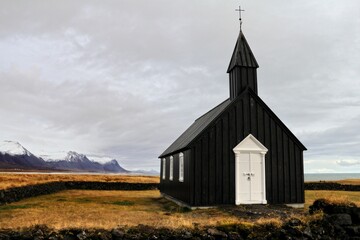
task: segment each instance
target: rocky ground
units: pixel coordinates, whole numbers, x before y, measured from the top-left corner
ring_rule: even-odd
[[[317,200],[310,208],[310,214],[319,214],[316,216],[321,216],[307,222],[301,219],[293,218],[287,221],[280,226],[270,223],[266,224],[250,225],[243,224],[212,226],[199,228],[187,229],[176,229],[176,230],[161,228],[157,228],[141,225],[131,228],[119,228],[108,231],[99,229],[66,229],[59,231],[55,231],[44,226],[36,226],[32,228],[17,231],[11,230],[0,230],[0,239],[9,240],[13,239],[20,240],[30,239],[75,240],[97,239],[101,240],[122,239],[235,239],[315,239],[354,239],[360,239],[360,209],[352,204],[334,204],[324,200]],[[256,207],[249,212],[254,213],[268,211],[265,209]]]
[[[256,220],[262,218],[275,218],[286,219],[294,215],[303,215],[305,210],[301,209],[297,209],[285,206],[286,205],[241,205],[236,207],[230,206],[226,206],[219,208],[221,209],[226,212],[227,212],[232,215],[236,216],[242,219],[251,220]]]

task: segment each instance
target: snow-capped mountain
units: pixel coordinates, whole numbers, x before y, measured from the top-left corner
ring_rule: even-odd
[[[5,169],[46,169],[46,162],[42,159],[37,157],[21,145],[20,143],[11,141],[4,141],[0,143],[0,168]]]
[[[58,159],[54,160],[50,158],[47,163],[51,168],[61,170],[80,171],[103,172],[108,172],[123,173],[127,171],[121,167],[115,159],[111,161],[103,164],[90,160],[86,155],[82,154],[73,151],[69,151],[63,159]]]
[[[4,142],[0,142],[0,152],[4,154],[15,155],[24,155],[31,156],[32,154],[19,143],[18,142],[10,141],[2,141]]]
[[[102,165],[99,163],[90,161],[85,155],[77,153],[73,151],[69,151],[71,152],[68,152],[64,159],[60,159],[48,161],[47,163],[51,168],[60,170],[81,171],[102,172],[104,171]]]
[[[69,152],[63,151],[59,152],[43,153],[38,156],[41,158],[45,161],[56,161],[63,160],[67,157],[68,153]]]
[[[108,172],[123,173],[130,172],[121,167],[115,159],[112,160],[103,164],[103,166],[104,170]]]
[[[77,153],[73,151],[69,151],[65,159],[63,160],[70,162],[90,162],[90,161],[85,155]]]
[[[121,167],[115,159],[104,163],[99,163],[99,162],[90,160],[86,155],[72,151],[47,154],[43,154],[38,157],[33,154],[21,145],[20,143],[11,141],[0,142],[0,169],[11,169],[34,170],[63,171],[63,170],[80,172],[101,172],[124,173],[129,172]]]

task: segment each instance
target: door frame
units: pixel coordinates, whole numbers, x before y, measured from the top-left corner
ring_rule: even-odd
[[[265,166],[265,156],[268,151],[268,149],[251,134],[250,134],[240,142],[233,150],[235,154],[235,205],[246,204],[267,204],[266,195],[266,189]],[[241,190],[240,181],[241,170],[240,167],[240,153],[252,153],[261,155],[261,162],[262,168],[261,172],[262,194],[262,198],[259,202],[249,201],[242,201],[240,198],[240,188]],[[251,155],[250,160],[251,162]]]

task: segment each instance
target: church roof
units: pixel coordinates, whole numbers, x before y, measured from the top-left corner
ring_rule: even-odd
[[[249,67],[258,68],[259,66],[248,44],[242,31],[240,31],[239,36],[236,43],[229,66],[227,72],[228,73],[235,67],[237,66],[242,67]]]
[[[228,99],[223,102],[197,119],[195,121],[183,134],[160,155],[160,157],[170,154],[174,152],[185,148],[212,122],[216,117],[220,115],[223,111],[230,103],[230,99]]]
[[[304,150],[308,150],[306,148],[297,138],[286,126],[266,104],[262,100],[253,90],[247,87],[240,95],[233,100],[228,99],[223,102],[211,110],[200,117],[174,142],[158,157],[160,158],[182,150],[186,148],[207,128],[228,108],[231,104],[236,102],[236,100],[244,97],[246,93],[253,97],[256,102],[260,104],[273,120],[283,129],[294,142]]]

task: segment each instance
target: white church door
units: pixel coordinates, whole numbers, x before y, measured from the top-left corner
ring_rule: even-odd
[[[267,153],[267,149],[251,134],[241,142],[233,149],[235,154],[235,177],[236,175],[235,184],[235,199],[237,205],[242,204],[266,204],[265,177],[265,154]]]

